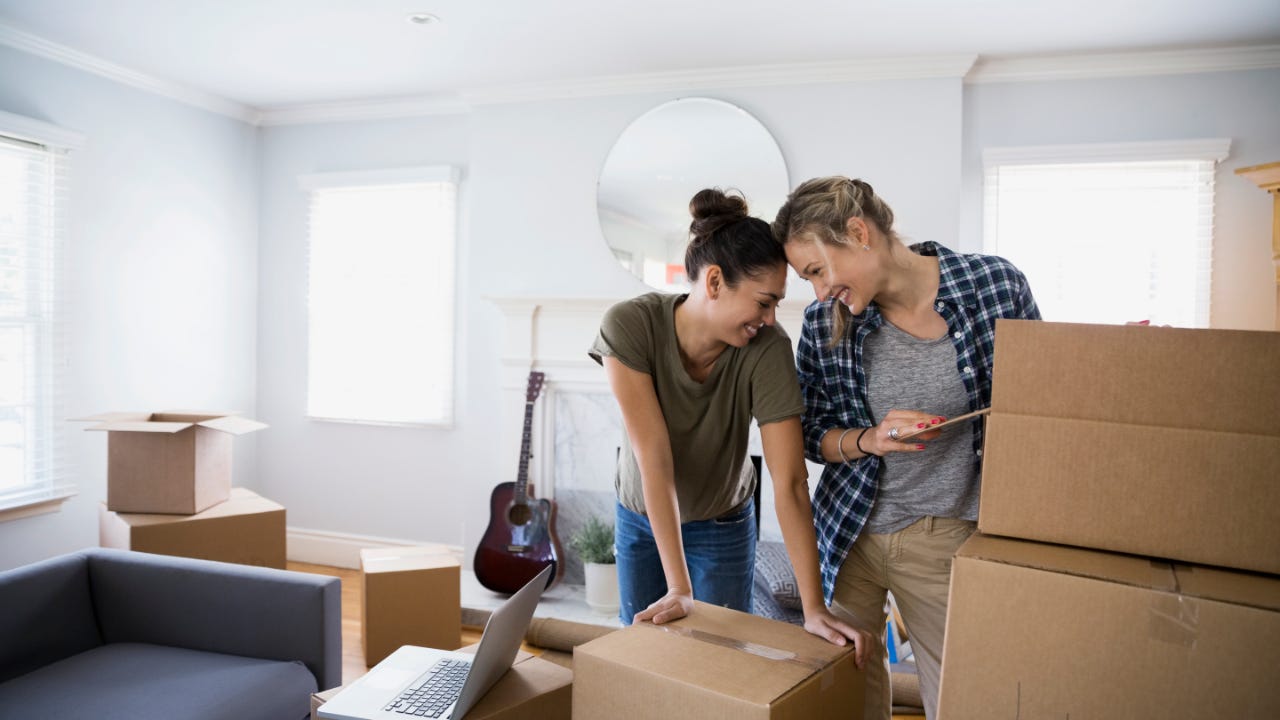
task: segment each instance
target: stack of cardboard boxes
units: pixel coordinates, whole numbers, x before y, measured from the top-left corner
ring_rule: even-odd
[[[940,698],[940,716],[952,720],[999,717],[1280,717],[1280,694],[1275,685],[1280,648],[1280,333],[1098,326],[1002,321],[997,324],[992,411],[988,421],[979,530],[954,559]]]
[[[101,546],[278,568],[286,567],[285,508],[246,489],[232,487],[232,438],[267,427],[262,423],[228,413],[197,411],[167,411],[155,413],[108,413],[81,419],[97,423],[86,429],[106,432],[108,439],[107,501],[99,508],[99,537]]]

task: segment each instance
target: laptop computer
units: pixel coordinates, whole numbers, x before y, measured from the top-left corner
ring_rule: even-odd
[[[318,717],[327,720],[384,720],[414,718],[432,718],[443,720],[462,718],[511,667],[553,567],[549,565],[491,614],[475,654],[407,646],[401,647],[318,709]]]

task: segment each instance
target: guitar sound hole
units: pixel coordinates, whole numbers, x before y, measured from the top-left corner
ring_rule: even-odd
[[[528,505],[524,504],[514,504],[509,508],[508,517],[510,524],[518,526],[522,526],[528,523],[531,518],[532,513]]]

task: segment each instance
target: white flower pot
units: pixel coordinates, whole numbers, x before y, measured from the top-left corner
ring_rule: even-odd
[[[617,564],[584,563],[586,601],[592,610],[597,613],[606,615],[615,614],[619,611],[620,605],[617,572]]]

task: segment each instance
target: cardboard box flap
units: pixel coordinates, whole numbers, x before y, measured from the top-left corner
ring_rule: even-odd
[[[193,427],[193,423],[171,422],[156,422],[119,420],[99,424],[85,428],[87,430],[98,431],[162,433],[173,434]]]
[[[1010,413],[1227,432],[1280,436],[1280,372],[1280,333],[1273,332],[1095,325],[1000,319],[997,323],[994,354],[992,413]]]
[[[1280,612],[1280,578],[1258,574],[1191,565],[1175,564],[1173,568],[1180,590],[1184,595]]]
[[[421,545],[361,549],[359,553],[362,571],[367,573],[396,572],[461,566],[461,550],[444,544],[425,544]]]
[[[460,567],[460,561],[450,553],[386,556],[377,556],[369,557],[362,554],[361,561],[362,572],[371,573],[398,572],[405,571],[434,569],[452,567]]]
[[[264,423],[232,415],[200,421],[196,424],[201,426],[235,435],[241,435],[269,427]]]
[[[574,649],[617,663],[678,682],[695,684],[704,690],[766,707],[831,662],[853,650],[832,645],[796,627],[698,602],[691,616],[665,625],[638,624],[610,634]],[[664,633],[666,642],[653,642],[654,633]]]
[[[1014,565],[1170,592],[1177,592],[1179,587],[1170,563],[1135,556],[1086,550],[1074,547],[1046,544],[980,534],[974,534],[956,553],[956,558],[974,558],[994,562]]]

